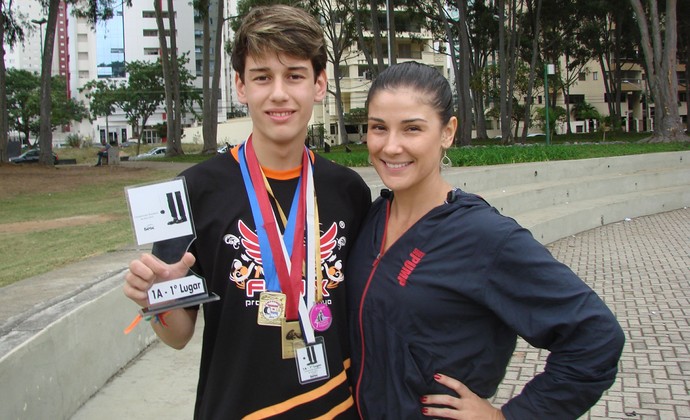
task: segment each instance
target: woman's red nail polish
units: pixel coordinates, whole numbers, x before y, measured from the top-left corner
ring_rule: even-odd
[[[423,414],[427,414],[428,412],[428,408],[424,407],[423,409],[422,407],[422,412]]]
[[[424,396],[420,398],[421,403],[426,403],[427,401],[427,397]]]
[[[435,374],[434,377],[436,380],[440,380],[442,376],[439,374]]]

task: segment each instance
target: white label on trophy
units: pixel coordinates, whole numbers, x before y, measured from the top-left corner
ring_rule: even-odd
[[[182,278],[158,283],[154,283],[148,292],[149,304],[152,305],[170,301],[206,293],[204,281],[199,277],[193,275]]]
[[[176,178],[172,180],[140,186],[126,188],[126,194],[137,244],[141,245],[194,234],[194,230],[191,217],[185,182],[183,178]]]

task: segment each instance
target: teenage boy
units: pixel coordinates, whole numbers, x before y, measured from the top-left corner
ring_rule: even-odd
[[[208,289],[222,299],[204,306],[204,332],[195,413],[196,419],[263,418],[356,418],[356,414],[347,378],[350,359],[347,338],[343,265],[371,200],[369,188],[356,173],[309,152],[304,145],[314,102],[322,101],[326,93],[326,51],[322,30],[313,17],[299,8],[276,5],[251,9],[236,34],[232,51],[232,63],[237,75],[235,81],[240,102],[247,104],[253,123],[253,134],[241,146],[184,171],[197,236],[185,254],[185,245],[171,241],[155,244],[152,252],[131,263],[124,287],[125,296],[146,307],[146,292],[152,283],[185,276],[188,268],[206,279]],[[159,322],[151,321],[156,334],[171,347],[182,348],[191,340],[199,308],[170,310]]]

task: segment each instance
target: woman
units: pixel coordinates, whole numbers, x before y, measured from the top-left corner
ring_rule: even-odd
[[[466,419],[509,418],[576,418],[588,410],[614,381],[624,340],[618,321],[598,296],[566,266],[554,259],[546,249],[512,219],[501,215],[481,198],[454,188],[442,178],[440,168],[448,159],[444,151],[451,146],[457,126],[449,83],[436,69],[410,61],[388,68],[374,80],[368,96],[368,145],[371,161],[387,188],[374,203],[348,262],[348,292],[353,352],[354,391],[360,414],[364,419],[438,417]],[[520,393],[498,410],[485,400],[495,394],[515,347],[517,334],[536,347],[552,351],[543,372],[535,376]]]

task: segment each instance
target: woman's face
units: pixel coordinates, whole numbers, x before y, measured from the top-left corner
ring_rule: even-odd
[[[444,149],[449,147],[452,143],[457,121],[453,116],[448,123],[443,124],[438,111],[429,105],[428,94],[406,87],[379,90],[369,101],[367,144],[372,163],[385,185],[397,193],[421,191],[440,179],[440,160]]]

